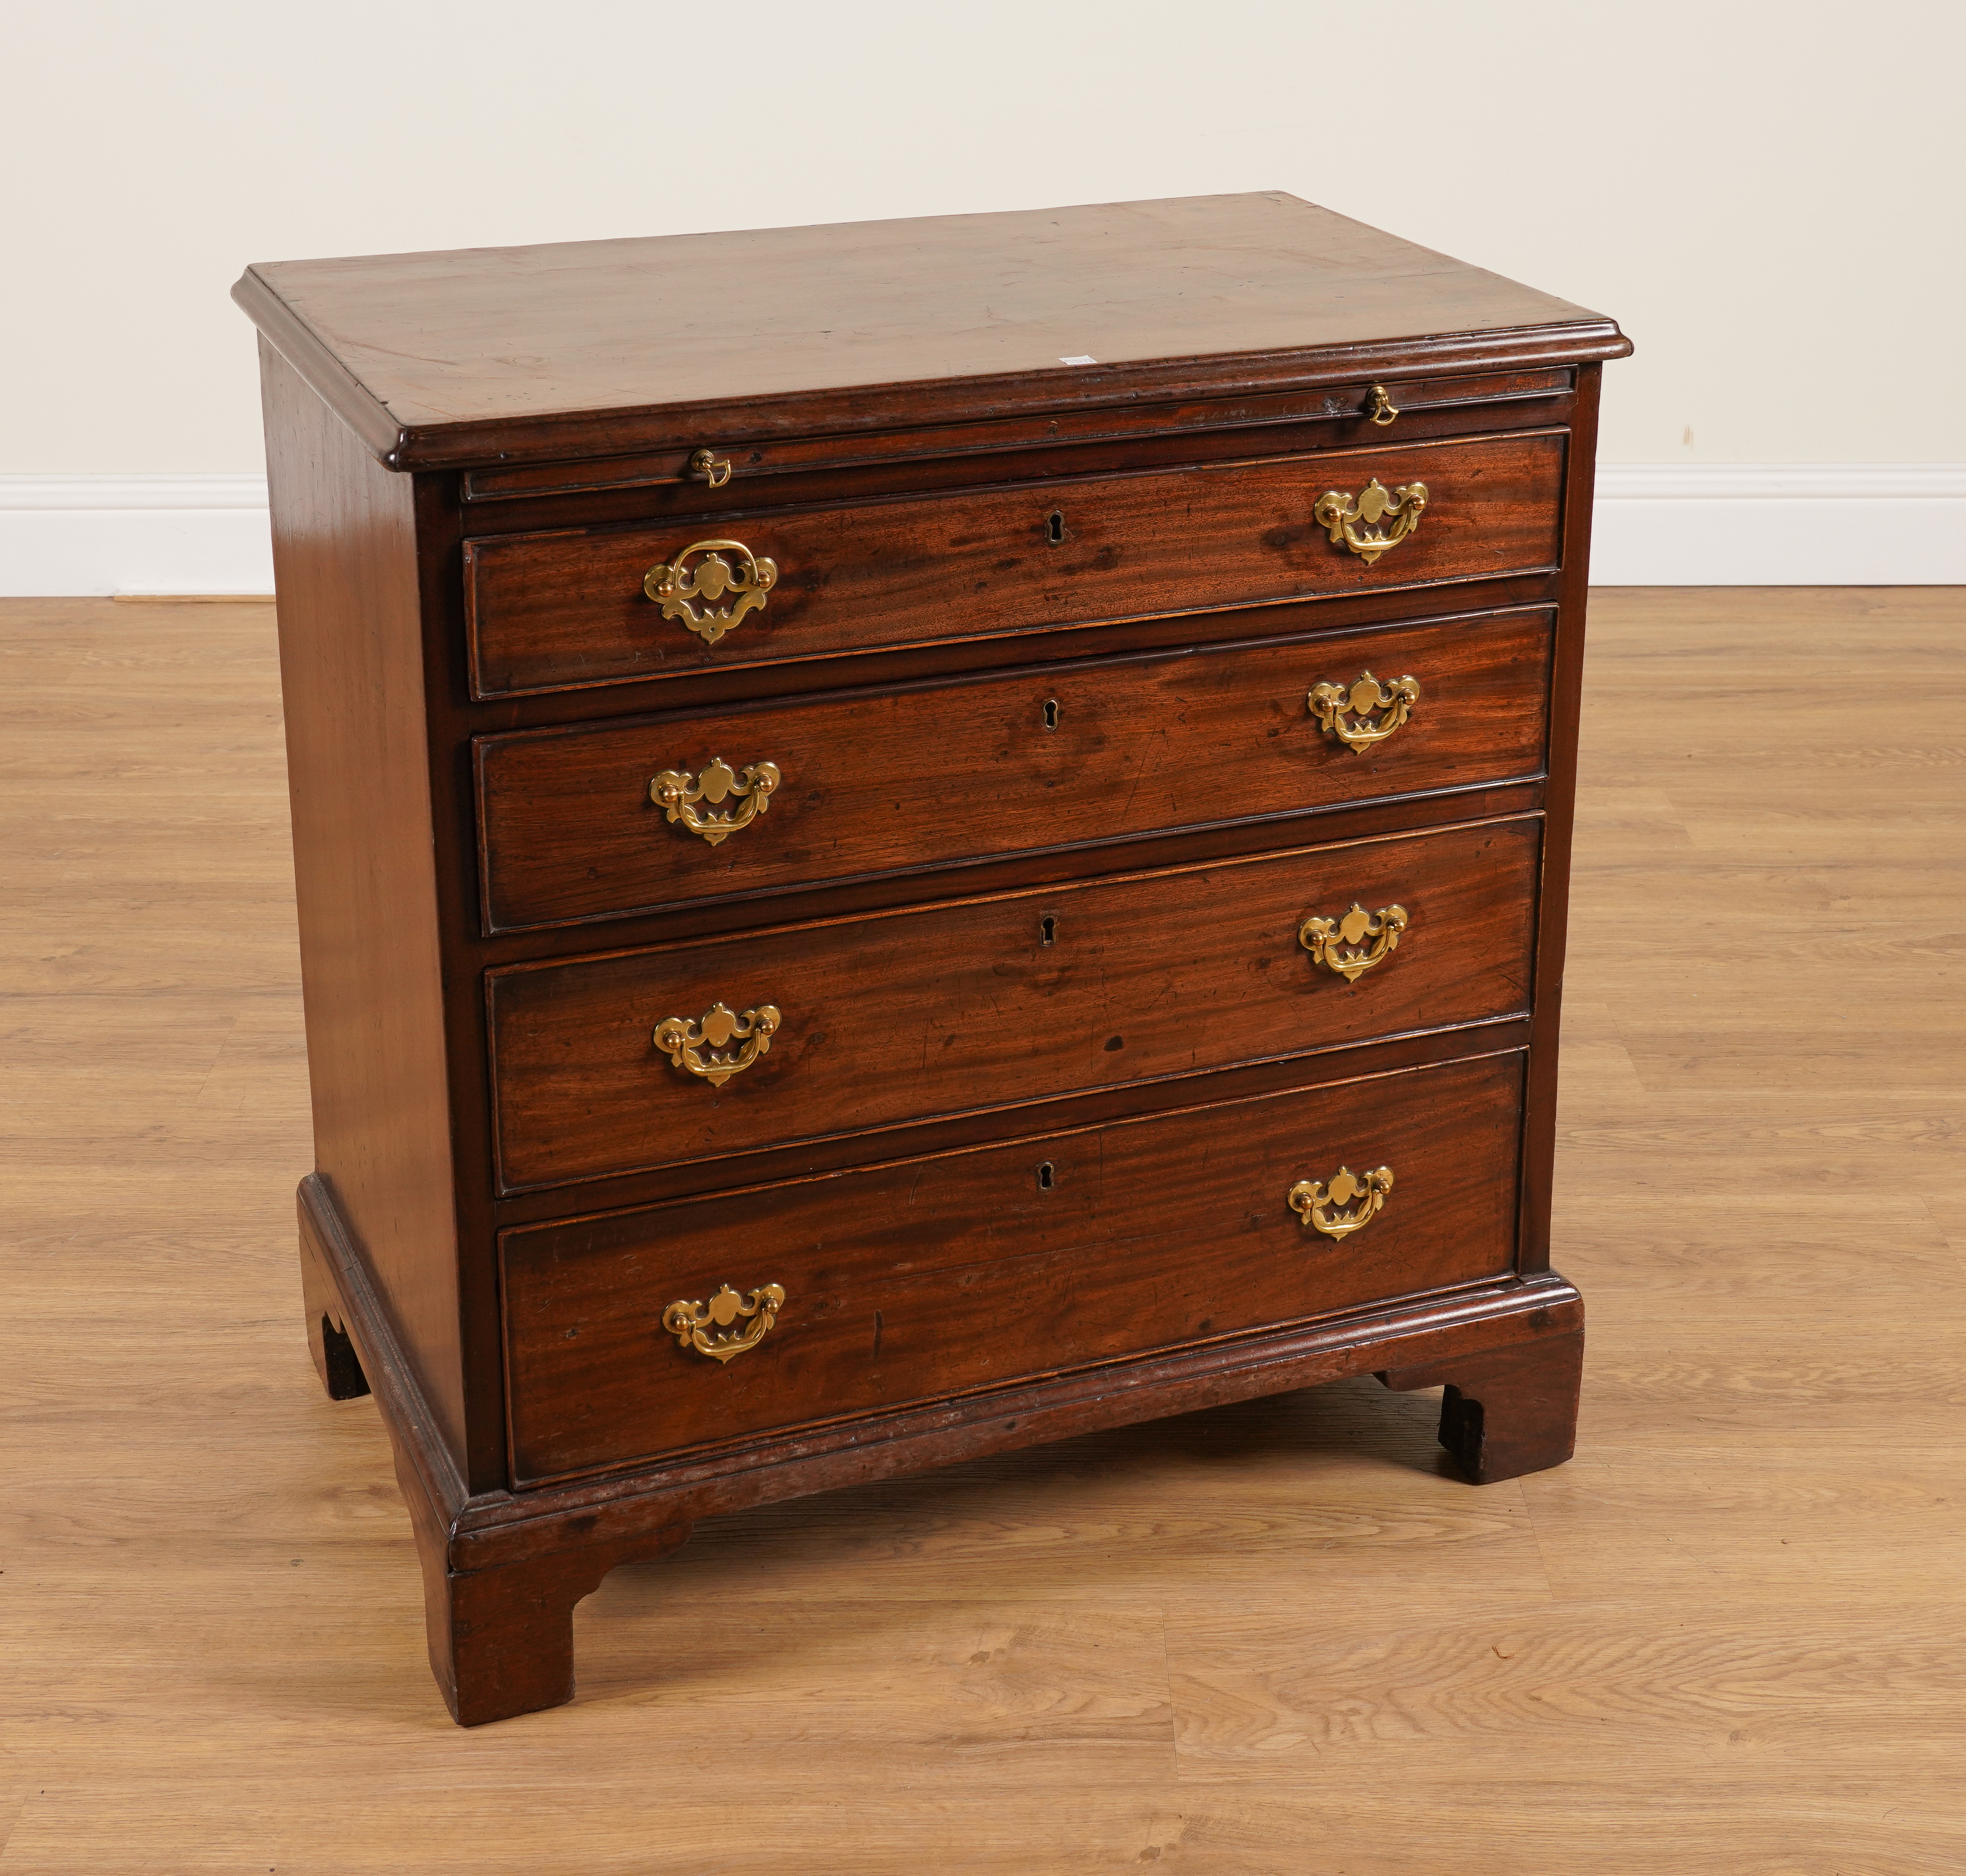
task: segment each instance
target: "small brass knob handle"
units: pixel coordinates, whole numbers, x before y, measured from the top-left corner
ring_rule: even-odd
[[[720,488],[730,481],[732,472],[732,465],[729,459],[718,459],[710,448],[702,447],[693,451],[688,460],[687,473],[691,479],[702,481],[712,488]]]
[[[1310,954],[1314,965],[1323,965],[1352,983],[1395,950],[1409,920],[1404,907],[1394,904],[1370,915],[1355,901],[1339,920],[1315,916],[1305,918],[1298,931],[1299,941]]]
[[[698,775],[674,770],[661,772],[650,781],[649,794],[653,803],[665,810],[667,820],[701,837],[714,847],[765,812],[771,795],[783,778],[778,766],[768,761],[746,766],[741,777],[720,758],[714,758]],[[723,812],[717,811],[727,798],[733,805]],[[706,811],[699,805],[707,801],[711,806]]]
[[[1387,391],[1383,385],[1374,384],[1368,388],[1368,404],[1366,414],[1372,423],[1379,427],[1389,427],[1400,414],[1399,408],[1393,405]]]
[[[1305,1225],[1337,1240],[1365,1226],[1381,1210],[1394,1186],[1394,1175],[1389,1167],[1381,1166],[1361,1176],[1342,1165],[1327,1185],[1305,1180],[1292,1185],[1287,1195],[1287,1204]]]
[[[754,554],[740,541],[712,539],[691,544],[669,562],[649,568],[642,582],[646,597],[660,606],[665,619],[676,620],[713,646],[751,611],[762,608],[779,573],[775,560]],[[693,568],[688,565],[692,556],[704,556]],[[723,557],[727,553],[737,556],[736,566]]]
[[[742,1297],[727,1285],[720,1286],[707,1302],[683,1300],[672,1303],[663,1312],[662,1325],[685,1350],[692,1349],[722,1364],[756,1346],[772,1327],[787,1294],[782,1287],[773,1282],[755,1289]],[[734,1330],[732,1325],[741,1320],[749,1326]]]
[[[1345,546],[1371,566],[1415,531],[1429,498],[1425,484],[1416,482],[1389,492],[1374,477],[1355,499],[1344,492],[1329,491],[1314,504],[1313,520],[1326,530],[1332,544]]]
[[[665,1020],[653,1032],[652,1040],[682,1070],[720,1087],[769,1051],[772,1039],[783,1020],[778,1007],[768,1004],[746,1011],[740,1016],[719,1001],[696,1021],[674,1017]],[[733,1052],[728,1046],[734,1040],[740,1046]]]
[[[1408,675],[1389,685],[1383,684],[1368,670],[1348,688],[1328,682],[1320,682],[1307,694],[1308,707],[1326,734],[1336,737],[1354,751],[1362,751],[1390,737],[1408,720],[1412,708],[1420,695],[1419,681]]]

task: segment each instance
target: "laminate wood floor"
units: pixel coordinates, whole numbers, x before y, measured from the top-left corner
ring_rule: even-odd
[[[467,1733],[449,1723],[424,1664],[417,1569],[373,1404],[324,1399],[301,1339],[291,1192],[311,1160],[271,608],[16,601],[0,604],[0,940],[5,1556],[0,1556],[0,1871],[750,1876],[1045,1875],[1141,1866],[1247,1876],[1905,1876],[1966,1870],[1966,674],[1959,591],[1609,591],[1598,595],[1589,671],[1557,1204],[1558,1259],[1592,1311],[1580,1456],[1559,1471],[1480,1491],[1449,1477],[1431,1440],[1435,1403],[1360,1381],[725,1520],[666,1564],[617,1571],[579,1613],[577,1704]]]

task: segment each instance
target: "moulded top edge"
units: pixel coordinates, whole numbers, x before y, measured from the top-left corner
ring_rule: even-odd
[[[745,400],[559,413],[548,417],[428,425],[401,425],[355,380],[262,324],[269,340],[351,427],[383,466],[401,472],[456,471],[557,463],[709,444],[721,448],[801,438],[865,437],[1001,417],[1149,407],[1208,396],[1235,397],[1312,388],[1396,372],[1410,377],[1532,366],[1582,364],[1629,356],[1631,343],[1610,320],[1526,332],[1455,335],[1254,359],[1225,356],[1198,360],[1158,361],[998,379],[944,380]]]
[[[1416,372],[1605,359],[1631,349],[1611,320],[1278,192],[1015,213],[253,266],[234,292],[269,339],[389,467],[409,470],[488,467],[695,443],[835,434],[1324,384],[1366,371]]]

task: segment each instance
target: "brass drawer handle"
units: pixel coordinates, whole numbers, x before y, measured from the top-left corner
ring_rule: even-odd
[[[1298,930],[1299,941],[1310,954],[1313,965],[1322,965],[1352,983],[1381,962],[1395,949],[1409,920],[1405,908],[1395,904],[1370,915],[1355,901],[1339,920],[1316,916],[1307,917]]]
[[[740,541],[714,540],[692,543],[670,561],[649,569],[642,583],[647,598],[660,605],[664,618],[678,620],[712,646],[753,610],[763,608],[779,572],[774,559],[755,555]],[[723,557],[726,551],[740,557],[737,567]],[[686,566],[691,556],[705,556],[692,569]],[[727,592],[736,597],[730,601],[720,604]]]
[[[1360,1177],[1343,1165],[1327,1185],[1300,1180],[1287,1194],[1287,1204],[1305,1224],[1333,1239],[1341,1239],[1367,1224],[1381,1210],[1394,1187],[1394,1175],[1389,1167],[1381,1166]]]
[[[1385,685],[1367,670],[1348,690],[1329,682],[1320,682],[1308,694],[1308,706],[1326,733],[1334,737],[1355,751],[1361,751],[1391,737],[1408,720],[1411,709],[1421,693],[1418,681],[1409,675]],[[1356,720],[1348,724],[1344,719],[1348,713]]]
[[[765,811],[770,796],[783,778],[777,766],[768,761],[747,766],[741,777],[720,758],[714,758],[697,776],[673,770],[657,773],[649,786],[651,801],[666,811],[667,819],[715,846]],[[728,798],[736,803],[728,811],[715,812]],[[698,804],[708,801],[711,810],[699,811]]]
[[[772,1327],[786,1296],[782,1287],[775,1283],[764,1285],[743,1297],[727,1285],[720,1286],[708,1301],[679,1301],[672,1303],[663,1312],[662,1324],[685,1350],[691,1349],[723,1363],[756,1346]],[[730,1325],[742,1319],[749,1326],[733,1332]]]
[[[1384,385],[1375,384],[1368,388],[1368,405],[1366,414],[1372,423],[1379,427],[1389,427],[1400,414],[1399,408],[1392,404],[1388,392]]]
[[[1344,492],[1329,491],[1318,499],[1313,508],[1313,520],[1326,530],[1332,544],[1342,544],[1371,566],[1416,530],[1429,498],[1425,484],[1416,482],[1389,492],[1374,477],[1355,500]],[[1389,526],[1382,528],[1378,525],[1388,514],[1392,517]]]
[[[778,1007],[767,1004],[746,1011],[740,1017],[719,1001],[695,1023],[675,1016],[666,1020],[653,1031],[653,1041],[680,1069],[720,1087],[769,1051],[772,1038],[783,1020]],[[726,1046],[735,1039],[742,1045],[733,1052]]]

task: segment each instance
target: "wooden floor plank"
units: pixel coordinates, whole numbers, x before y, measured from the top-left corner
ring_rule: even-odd
[[[929,1869],[1020,1876],[1152,1866],[1218,1876],[1939,1876],[1966,1868],[1961,1624],[1966,1405],[1966,604],[1951,590],[1600,593],[1588,665],[1555,1215],[1557,1260],[1587,1294],[1591,1336],[1578,1457],[1567,1468],[1479,1491],[1453,1478],[1432,1437],[1436,1401],[1356,1381],[714,1521],[665,1564],[617,1571],[576,1614],[582,1692],[575,1706],[466,1734],[450,1726],[427,1676],[414,1552],[372,1404],[324,1400],[301,1340],[290,1194],[311,1154],[270,608],[0,602],[0,1876],[414,1871],[437,1876],[904,1876]]]

